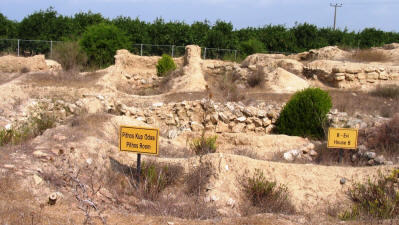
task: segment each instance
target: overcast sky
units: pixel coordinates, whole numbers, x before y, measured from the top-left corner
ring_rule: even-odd
[[[326,0],[0,0],[0,12],[10,19],[19,21],[26,16],[36,11],[52,6],[61,14],[69,16],[81,11],[87,12],[89,10],[100,13],[105,17],[112,18],[121,15],[148,21],[153,21],[156,17],[161,17],[167,21],[172,20],[183,21],[190,24],[194,21],[202,21],[206,19],[213,23],[218,19],[232,22],[235,28],[239,28],[251,26],[256,27],[271,24],[281,24],[291,28],[296,22],[302,23],[307,22],[322,27],[333,27],[334,8],[330,7],[330,3],[337,2]],[[343,0],[336,3],[344,3],[343,7],[337,9],[337,28],[347,28],[351,30],[358,31],[366,27],[373,27],[387,31],[399,32],[399,0]]]

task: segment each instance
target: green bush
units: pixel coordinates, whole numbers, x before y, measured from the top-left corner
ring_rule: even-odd
[[[193,140],[190,145],[191,149],[193,149],[196,155],[203,155],[211,153],[215,153],[217,148],[216,143],[217,138],[216,134],[215,136],[206,137],[204,134],[202,136]]]
[[[120,30],[114,25],[104,24],[106,23],[101,23],[101,24],[90,26],[87,30],[83,35],[80,41],[80,45],[87,55],[88,59],[88,63],[92,66],[106,67],[113,63],[114,63],[114,56],[117,50],[122,49],[127,49],[129,46],[129,42],[127,36]]]
[[[350,210],[345,210],[338,216],[344,220],[354,219],[362,217],[385,219],[395,219],[399,218],[399,192],[397,185],[399,182],[399,169],[395,169],[390,175],[384,175],[380,173],[376,179],[368,179],[368,181],[364,183],[356,183],[348,190],[348,195],[354,204]]]
[[[261,212],[266,212],[291,213],[295,213],[295,208],[290,201],[289,197],[288,188],[284,185],[277,185],[277,183],[266,180],[262,171],[257,168],[253,177],[247,177],[244,182],[244,188],[247,195],[250,199],[252,205],[261,209]]]
[[[161,77],[165,76],[167,73],[176,69],[176,65],[172,57],[166,54],[163,54],[161,58],[159,59],[157,64],[156,67],[157,71],[157,75]]]
[[[248,55],[264,52],[266,51],[264,44],[260,41],[256,39],[249,39],[249,40],[241,42],[240,45],[240,50],[243,54]]]
[[[86,54],[82,51],[79,45],[79,43],[71,41],[66,41],[68,42],[62,42],[55,45],[53,49],[52,58],[61,64],[63,69],[67,71],[74,70],[79,70],[83,68],[86,64],[87,62],[87,58]]]
[[[276,130],[278,133],[296,136],[315,138],[320,139],[324,138],[325,134],[323,127],[326,120],[326,116],[332,106],[331,99],[328,93],[318,88],[307,88],[294,94],[282,110],[276,124]]]

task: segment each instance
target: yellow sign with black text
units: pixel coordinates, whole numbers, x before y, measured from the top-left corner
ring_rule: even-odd
[[[329,128],[328,137],[328,142],[327,147],[330,148],[351,149],[357,149],[358,131],[357,129],[345,128]]]
[[[159,130],[154,128],[136,127],[125,126],[121,126],[119,132],[119,145],[120,151],[125,151],[134,152],[142,154],[146,154],[157,155],[158,153],[158,148]]]

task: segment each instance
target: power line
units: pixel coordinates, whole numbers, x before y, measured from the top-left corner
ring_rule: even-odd
[[[334,4],[330,3],[330,6],[333,7],[334,7],[334,31],[336,28],[336,21],[337,9],[338,7],[342,7],[343,5],[342,3],[338,4],[339,3]]]

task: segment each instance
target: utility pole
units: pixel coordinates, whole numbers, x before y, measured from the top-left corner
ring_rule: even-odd
[[[340,4],[337,3],[335,4],[330,3],[330,6],[335,8],[334,11],[334,31],[336,28],[336,19],[337,11],[337,7],[342,7],[343,5],[342,3]]]

